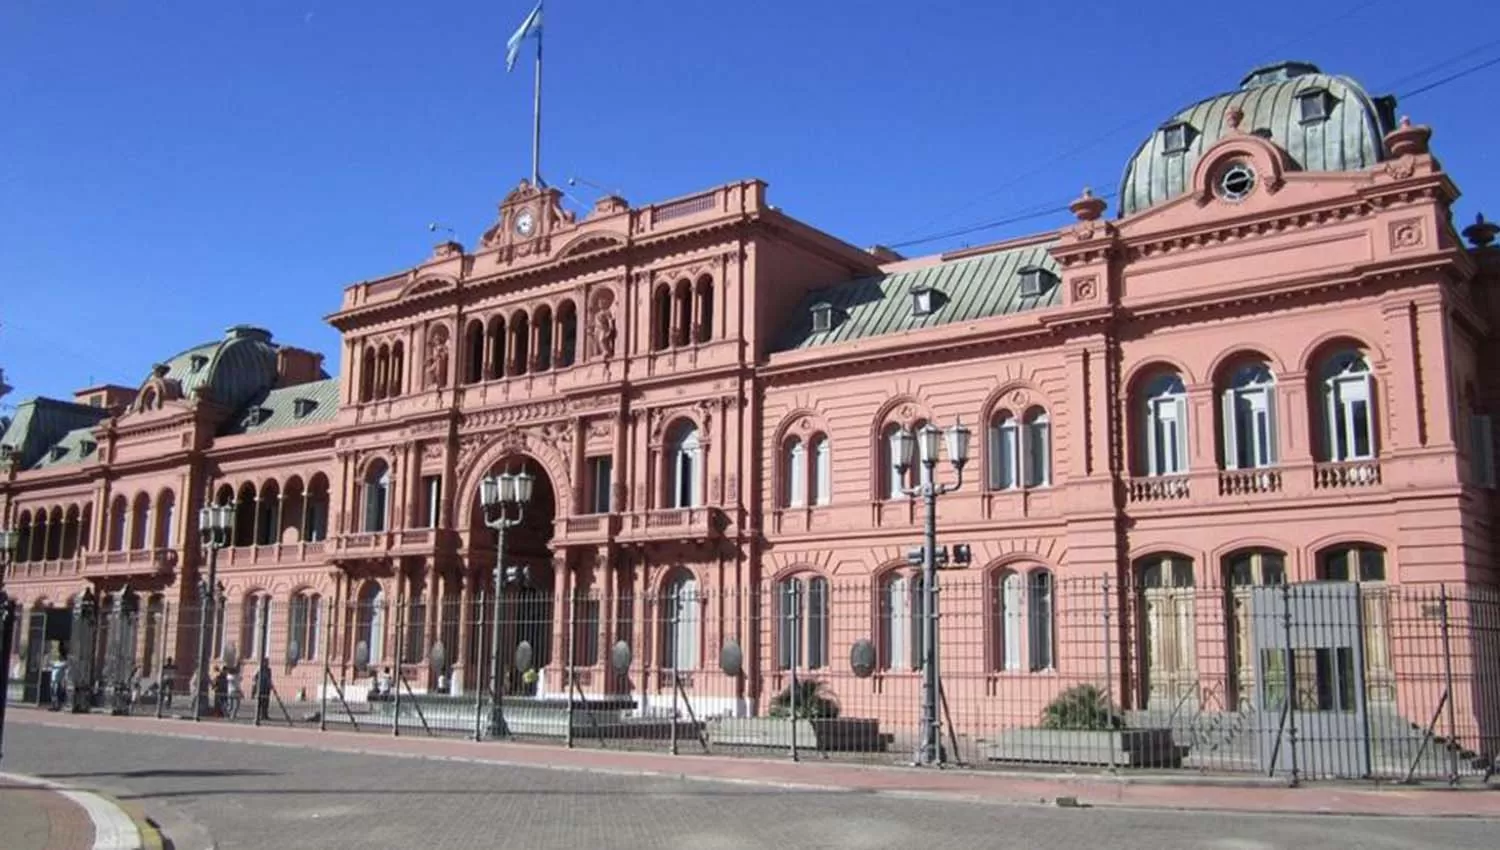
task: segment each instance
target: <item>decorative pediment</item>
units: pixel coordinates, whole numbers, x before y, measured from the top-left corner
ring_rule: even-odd
[[[576,216],[562,208],[562,193],[555,188],[532,186],[529,181],[523,180],[505,198],[498,207],[498,219],[481,237],[481,246],[487,248],[527,245],[539,239],[545,240],[560,229],[570,228],[576,223]]]
[[[457,279],[446,275],[425,275],[415,278],[402,292],[400,298],[404,299],[413,296],[430,294],[447,290],[456,289],[458,285]]]
[[[624,246],[627,242],[623,236],[607,232],[586,232],[578,236],[560,248],[555,255],[558,259],[598,252]]]

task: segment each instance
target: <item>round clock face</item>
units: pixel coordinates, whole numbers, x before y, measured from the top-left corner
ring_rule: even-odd
[[[514,222],[514,228],[516,233],[521,236],[529,236],[533,233],[535,225],[533,214],[530,210],[523,210],[517,216]]]

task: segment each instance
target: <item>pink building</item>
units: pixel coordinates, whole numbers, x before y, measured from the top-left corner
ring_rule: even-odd
[[[233,539],[217,560],[231,624],[214,640],[285,661],[282,689],[318,690],[324,660],[360,693],[369,676],[350,666],[366,650],[373,669],[400,663],[419,692],[437,685],[429,649],[443,642],[456,690],[472,690],[488,641],[473,624],[496,557],[476,495],[484,474],[523,466],[537,475],[536,497],[508,552],[532,566],[536,587],[520,590],[516,631],[537,647],[540,693],[572,687],[658,703],[674,689],[663,671],[690,671],[683,695],[703,715],[761,713],[795,668],[825,681],[850,712],[909,724],[919,685],[912,627],[920,606],[906,552],[920,542],[921,505],[901,494],[886,442],[893,428],[963,421],[976,435],[963,487],[940,501],[940,542],[970,544],[969,570],[944,574],[943,664],[954,728],[1025,725],[1065,685],[1098,682],[1127,710],[1234,710],[1246,703],[1257,673],[1248,645],[1250,587],[1319,580],[1360,584],[1363,683],[1371,700],[1420,725],[1434,709],[1426,692],[1402,697],[1403,588],[1466,599],[1497,584],[1492,413],[1500,392],[1492,369],[1500,264],[1493,225],[1452,223],[1456,185],[1429,150],[1430,129],[1397,120],[1394,102],[1302,63],[1256,69],[1235,89],[1184,109],[1146,139],[1126,163],[1115,219],[1086,191],[1072,206],[1077,221],[1055,232],[911,260],[884,248],[859,249],[777,211],[757,180],[641,207],[607,196],[581,219],[562,209],[558,191],[518,185],[473,250],[446,241],[416,267],[348,287],[330,321],[344,335],[335,377],[317,356],[248,326],[157,363],[136,387],[89,387],[70,401],[21,401],[3,437],[0,517],[22,537],[6,586],[27,606],[21,645],[39,640],[35,614],[67,605],[86,587],[106,596],[128,585],[168,627],[136,637],[146,670],[168,653],[190,667],[197,621],[172,624],[171,611],[194,607],[204,566],[195,517],[207,500],[236,506]],[[1448,653],[1468,686],[1452,695],[1474,751],[1495,751],[1474,664],[1486,663],[1477,637],[1455,625]],[[877,644],[878,672],[857,680],[844,660],[859,637]],[[735,681],[717,670],[729,640],[745,647],[747,675]],[[623,639],[635,652],[628,675],[608,669],[608,647]]]

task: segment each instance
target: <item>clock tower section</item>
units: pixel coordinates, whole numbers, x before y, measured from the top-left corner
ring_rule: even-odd
[[[553,233],[560,229],[572,227],[576,223],[574,214],[563,209],[561,191],[551,187],[534,187],[525,179],[500,202],[498,221],[482,235],[482,248],[499,249],[508,259],[549,254]]]

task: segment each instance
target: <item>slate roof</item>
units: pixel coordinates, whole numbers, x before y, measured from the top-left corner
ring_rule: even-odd
[[[1221,139],[1226,132],[1225,113],[1234,105],[1245,112],[1240,129],[1264,135],[1287,152],[1298,170],[1331,172],[1364,170],[1385,159],[1384,135],[1395,127],[1395,99],[1390,97],[1373,97],[1349,77],[1326,74],[1310,63],[1282,62],[1255,69],[1243,79],[1239,90],[1210,97],[1180,111],[1161,126],[1184,122],[1191,128],[1187,150],[1179,153],[1165,153],[1165,137],[1159,128],[1139,147],[1124,172],[1119,198],[1120,216],[1127,216],[1185,193],[1201,154]],[[1302,123],[1298,94],[1315,89],[1325,89],[1332,98],[1326,119]]]
[[[1055,243],[1048,241],[1029,244],[903,271],[896,271],[858,279],[809,292],[796,307],[773,347],[773,351],[802,350],[907,331],[1022,312],[1061,304],[1058,267],[1047,250]],[[1021,296],[1021,270],[1035,266],[1051,272],[1052,279],[1037,296]],[[911,291],[926,286],[942,294],[931,314],[913,315]],[[832,307],[832,328],[826,332],[813,332],[813,306],[825,302]]]
[[[92,433],[93,426],[70,430],[56,443],[46,449],[38,460],[29,468],[42,469],[83,462],[97,455],[97,443]]]
[[[190,348],[166,360],[164,380],[180,382],[183,398],[190,398],[199,385],[208,383],[212,399],[231,410],[238,410],[257,394],[275,382],[278,345],[272,344],[270,333],[262,329],[244,325],[228,328],[223,339]]]
[[[37,464],[54,444],[74,431],[85,432],[110,415],[107,410],[69,402],[39,397],[24,401],[17,405],[15,414],[0,438],[0,443],[18,455],[18,466],[23,469],[30,468]]]
[[[256,395],[244,408],[228,420],[220,434],[254,434],[327,422],[336,415],[339,405],[339,381],[336,377],[264,391]]]

